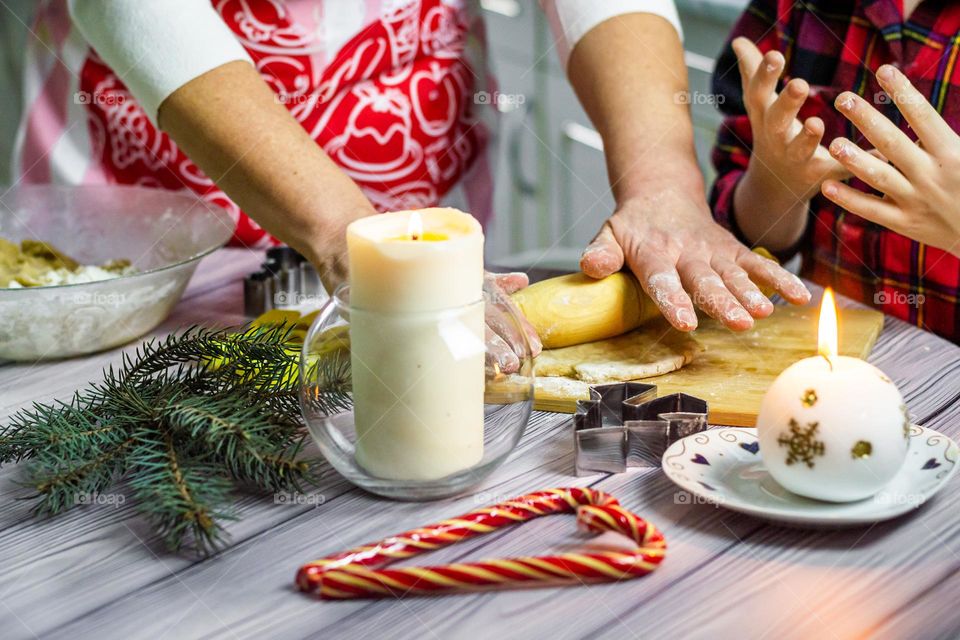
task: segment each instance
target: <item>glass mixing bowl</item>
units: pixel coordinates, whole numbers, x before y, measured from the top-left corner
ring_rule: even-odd
[[[166,318],[179,299],[201,258],[227,243],[235,224],[228,212],[200,201],[196,196],[156,189],[121,185],[83,186],[26,185],[15,187],[0,196],[0,236],[15,243],[26,238],[48,242],[83,265],[99,265],[115,259],[129,259],[136,273],[102,281],[41,287],[0,288],[0,359],[27,361],[62,358],[95,352],[124,344],[151,331]]]
[[[518,314],[497,292],[485,292],[484,299],[472,305],[428,313],[401,313],[379,314],[350,307],[349,287],[341,286],[319,312],[305,340],[301,357],[301,407],[305,421],[322,454],[340,474],[356,485],[375,494],[402,500],[430,500],[461,494],[483,480],[507,458],[525,430],[533,404],[533,357]],[[495,311],[500,331],[508,335],[519,353],[508,374],[503,373],[484,338],[484,308]]]

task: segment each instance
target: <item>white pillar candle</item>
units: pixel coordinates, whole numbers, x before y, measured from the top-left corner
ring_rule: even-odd
[[[350,276],[350,319],[351,357],[357,463],[375,476],[400,480],[432,480],[475,466],[483,456],[484,384],[483,234],[480,224],[471,216],[454,209],[438,209],[386,213],[356,221],[347,228]]]
[[[837,355],[836,313],[830,289],[824,295],[820,320],[820,355],[799,361],[782,372],[768,390],[761,404],[757,424],[762,459],[769,472],[780,485],[796,494],[827,501],[842,502],[864,499],[879,492],[899,471],[905,459],[909,441],[909,420],[902,397],[894,383],[877,368],[860,359]]]

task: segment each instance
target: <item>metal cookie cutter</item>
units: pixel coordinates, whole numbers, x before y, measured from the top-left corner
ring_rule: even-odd
[[[707,427],[708,406],[706,401],[683,393],[676,393],[657,398],[657,385],[633,382],[591,386],[591,400],[578,401],[574,417],[575,463],[577,475],[586,475],[599,472],[620,473],[632,466],[659,466],[661,458],[667,447],[675,441],[688,435],[702,431]]]
[[[246,316],[258,316],[271,309],[297,306],[308,300],[318,300],[324,298],[326,294],[317,272],[305,258],[293,249],[284,246],[267,249],[265,262],[261,265],[261,269],[244,279],[244,308]]]

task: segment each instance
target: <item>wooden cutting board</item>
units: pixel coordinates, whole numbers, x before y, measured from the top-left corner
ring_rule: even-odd
[[[690,364],[675,372],[642,380],[658,385],[659,395],[682,392],[705,399],[709,404],[709,419],[711,424],[754,427],[762,396],[779,373],[792,363],[816,353],[819,307],[778,307],[772,316],[757,322],[752,330],[742,333],[734,333],[712,320],[702,321],[701,326],[693,335],[703,348]],[[840,354],[867,358],[883,327],[883,314],[879,311],[859,309],[840,309]],[[535,407],[542,410],[572,412],[583,391],[582,384],[567,384],[561,379],[539,379]]]

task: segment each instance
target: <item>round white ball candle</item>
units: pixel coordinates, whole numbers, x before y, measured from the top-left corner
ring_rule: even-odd
[[[350,326],[352,379],[357,463],[376,477],[401,480],[433,480],[472,467],[482,459],[484,422],[484,367],[483,234],[479,223],[471,216],[455,209],[435,209],[380,214],[353,222],[347,230],[350,277]]]
[[[772,477],[787,490],[802,496],[826,501],[843,502],[865,499],[877,493],[898,473],[905,459],[909,440],[909,420],[901,394],[891,380],[878,369],[861,359],[836,355],[836,313],[830,289],[825,292],[820,319],[820,355],[799,361],[782,372],[768,390],[761,404],[757,424],[762,459]]]

